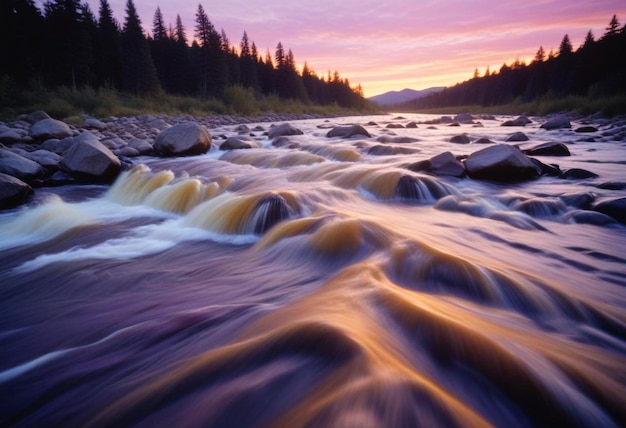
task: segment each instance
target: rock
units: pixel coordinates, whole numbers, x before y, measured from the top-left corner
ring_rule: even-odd
[[[455,116],[453,120],[455,121],[453,122],[464,123],[473,123],[474,119],[472,115],[467,113],[460,113]]]
[[[327,133],[327,138],[335,137],[348,138],[357,135],[359,135],[367,137],[371,137],[368,131],[360,125],[349,125],[345,126],[337,126]]]
[[[382,145],[374,145],[368,149],[367,154],[377,156],[381,156],[403,154],[411,154],[415,152],[415,150],[410,148],[402,147],[398,147]]]
[[[545,175],[559,177],[561,176],[562,172],[558,166],[553,164],[546,164],[534,158],[530,158],[530,159],[536,167],[539,174],[541,175]]]
[[[17,178],[27,182],[37,179],[44,175],[44,171],[42,166],[36,162],[5,149],[0,149],[0,172]]]
[[[25,116],[26,121],[32,125],[42,120],[47,119],[51,119],[51,118],[45,111],[41,110],[37,110],[37,111],[31,113]]]
[[[483,137],[482,137],[472,143],[473,144],[496,144],[495,142],[487,138]]]
[[[6,174],[0,173],[0,209],[9,209],[25,203],[29,197],[33,194],[33,189],[27,184],[17,178]]]
[[[626,189],[626,182],[611,181],[609,182],[602,183],[597,186],[599,189],[612,190],[622,190]]]
[[[613,218],[609,216],[599,212],[582,210],[573,210],[568,212],[564,215],[564,219],[569,222],[572,222],[582,224],[589,224],[599,226],[605,226],[616,225],[617,223]]]
[[[99,130],[101,131],[106,129],[107,125],[101,121],[97,119],[93,118],[87,118],[84,122],[83,127],[87,129],[94,129]]]
[[[190,122],[175,125],[161,132],[156,138],[154,144],[154,148],[156,152],[163,156],[187,156],[203,154],[207,152],[211,146],[211,136],[205,128],[194,122]]]
[[[560,195],[560,199],[568,206],[584,210],[590,209],[596,197],[591,193],[567,193]]]
[[[63,170],[70,173],[73,177],[79,181],[88,182],[111,182],[116,178],[120,171],[121,167],[121,162],[108,148],[98,141],[85,137],[81,139],[77,138],[75,142],[66,153],[63,158],[60,165]]]
[[[428,158],[428,160],[424,160],[412,163],[407,166],[407,170],[408,169],[415,172],[428,172],[431,166],[431,162]]]
[[[75,142],[73,137],[67,137],[61,140],[55,138],[46,140],[41,146],[41,149],[49,151],[61,155],[71,147]]]
[[[150,141],[143,139],[133,138],[128,142],[128,146],[134,149],[141,155],[149,155],[153,154],[154,149]]]
[[[0,143],[4,143],[9,144],[17,142],[23,141],[25,136],[20,129],[13,129],[9,128],[0,132]]]
[[[400,124],[390,124],[386,125],[386,128],[391,129],[399,129],[404,128],[404,126]]]
[[[620,198],[616,198],[606,199],[599,202],[593,207],[593,210],[602,213],[611,217],[621,223],[626,225],[626,197],[622,197]]]
[[[36,162],[42,166],[48,168],[57,169],[59,165],[61,160],[61,156],[53,152],[45,150],[40,149],[32,152],[27,152],[23,154],[24,157],[31,160]]]
[[[550,119],[543,123],[540,127],[547,130],[550,130],[566,128],[571,128],[571,124],[567,117],[563,116],[557,116]]]
[[[268,131],[268,137],[271,139],[280,136],[303,135],[303,132],[292,125],[288,123],[283,123],[283,124],[276,126],[271,127]]]
[[[418,128],[417,122],[413,121],[409,122],[406,126],[406,128],[411,128],[413,129]]]
[[[478,179],[484,179],[505,182],[534,179],[538,177],[539,173],[533,162],[529,158],[516,148],[505,144],[500,144],[488,147],[471,154],[465,161],[465,166],[467,173],[471,178]]]
[[[533,122],[524,115],[523,115],[513,120],[508,120],[501,124],[501,126],[524,126],[528,124]]]
[[[464,134],[460,134],[460,135],[453,136],[450,140],[450,142],[457,144],[469,144],[470,142],[470,140],[468,136]]]
[[[528,141],[529,137],[525,134],[522,132],[516,132],[512,134],[505,140],[508,142],[515,142]]]
[[[592,126],[583,126],[576,128],[574,131],[578,133],[590,133],[597,132],[598,130],[596,127]]]
[[[443,152],[430,159],[431,164],[429,170],[432,174],[446,176],[463,177],[465,174],[465,166],[450,152]]]
[[[242,138],[230,137],[220,145],[219,150],[229,150],[246,149],[257,148],[259,147],[258,143],[254,140],[247,138]]]
[[[30,130],[30,135],[37,140],[42,140],[52,138],[62,138],[69,137],[73,135],[72,131],[66,123],[53,119],[44,119],[35,123]]]
[[[129,146],[126,146],[121,148],[113,150],[112,152],[115,156],[120,157],[135,157],[140,155],[139,151]]]
[[[557,142],[549,142],[541,144],[532,147],[528,149],[522,150],[526,155],[533,156],[571,156],[570,152],[568,148],[565,144]]]
[[[459,124],[461,123],[455,122],[452,123],[447,126],[452,127],[458,127],[462,126]]]
[[[278,223],[290,217],[291,215],[291,209],[283,197],[273,193],[272,195],[266,196],[259,200],[254,209],[252,217],[254,224],[254,234],[262,234]]]
[[[561,174],[561,178],[566,179],[583,179],[594,178],[598,177],[598,175],[590,171],[578,168],[572,168],[567,170],[566,170]]]

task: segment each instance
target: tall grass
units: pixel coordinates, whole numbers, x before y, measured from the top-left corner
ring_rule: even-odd
[[[341,108],[335,104],[326,106],[315,105],[292,100],[284,100],[275,95],[257,98],[252,89],[238,86],[227,87],[219,98],[200,99],[195,97],[171,95],[162,93],[151,96],[138,96],[109,89],[95,89],[88,87],[76,89],[61,87],[50,90],[16,90],[9,79],[0,77],[0,120],[11,120],[19,115],[42,109],[54,118],[70,120],[86,113],[95,117],[124,116],[132,116],[142,114],[165,114],[169,115],[186,114],[197,116],[232,114],[230,115],[254,116],[270,112],[281,113],[310,113],[330,116],[363,113],[376,113],[376,109],[357,110]]]

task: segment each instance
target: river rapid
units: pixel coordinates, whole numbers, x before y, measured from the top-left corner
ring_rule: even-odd
[[[457,126],[419,124],[417,128],[404,128],[410,121],[425,122],[435,116],[405,115],[306,120],[290,122],[304,133],[272,141],[260,131],[251,131],[261,148],[226,151],[212,150],[204,155],[178,158],[136,157],[134,169],[124,172],[112,186],[70,186],[40,189],[31,205],[0,213],[0,426],[288,427],[551,426],[617,427],[626,425],[626,226],[612,221],[589,220],[587,208],[603,198],[626,196],[626,142],[611,140],[607,122],[596,133],[583,135],[568,129],[545,131],[539,119],[521,129],[500,126],[507,116]],[[592,171],[599,177],[575,180],[544,176],[536,180],[508,183],[430,175],[408,170],[406,166],[447,151],[461,157],[486,147],[480,144],[453,144],[449,138],[462,133],[523,148],[554,141],[566,143],[572,157],[535,157],[543,162]],[[331,125],[362,123],[372,137],[327,138]],[[239,135],[234,125],[209,130],[218,146],[221,136]],[[530,142],[503,143],[513,131],[524,131]],[[398,190],[408,181],[412,191]]]

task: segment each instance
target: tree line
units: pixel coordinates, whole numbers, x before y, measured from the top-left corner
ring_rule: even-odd
[[[407,110],[470,105],[495,106],[515,101],[531,102],[544,97],[564,97],[570,95],[580,95],[598,97],[626,94],[626,26],[621,27],[618,18],[614,15],[602,36],[597,41],[590,29],[582,45],[575,51],[567,33],[563,38],[556,53],[552,49],[548,53],[540,46],[530,65],[518,60],[510,65],[503,64],[498,72],[490,72],[489,66],[482,77],[477,68],[471,79],[420,99],[408,102],[396,107]]]
[[[191,96],[203,99],[220,96],[227,87],[240,86],[251,89],[257,97],[275,94],[282,98],[323,105],[336,104],[342,107],[362,108],[366,102],[360,85],[354,87],[336,71],[320,77],[305,63],[302,71],[298,71],[292,51],[278,42],[273,56],[269,50],[263,56],[245,31],[238,46],[232,45],[223,29],[218,32],[200,3],[196,9],[192,41],[178,14],[174,26],[165,23],[160,8],[156,9],[152,23],[152,35],[146,35],[133,0],[126,0],[124,23],[118,23],[107,0],[100,0],[98,19],[88,5],[77,0],[49,0],[39,9],[32,0],[1,0],[0,5],[0,51],[4,57],[0,63],[0,78],[8,79],[15,87],[44,90],[64,86],[72,88],[106,88],[139,95],[150,95],[162,93]]]

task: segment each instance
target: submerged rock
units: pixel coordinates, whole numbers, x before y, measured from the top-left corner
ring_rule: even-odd
[[[584,169],[576,168],[572,168],[562,172],[561,178],[574,180],[577,179],[583,179],[594,178],[598,177],[598,175],[590,171]]]
[[[471,140],[470,139],[466,134],[462,134],[454,136],[449,140],[449,141],[456,144],[469,144]]]
[[[33,189],[29,185],[15,177],[6,174],[0,173],[0,209],[7,209],[16,207],[26,202],[33,193]]]
[[[262,234],[278,223],[290,217],[290,207],[282,196],[276,194],[264,197],[257,203],[252,216],[255,234]]]
[[[482,179],[505,182],[535,179],[540,175],[532,161],[518,149],[509,145],[499,144],[497,145],[488,147],[472,154],[465,161],[465,167],[469,176],[475,179]]]
[[[368,137],[372,137],[366,129],[359,125],[349,125],[347,126],[338,126],[329,131],[326,136],[329,138],[335,137],[348,138],[357,135]]]
[[[606,199],[599,202],[593,207],[593,210],[602,213],[611,217],[621,223],[626,225],[626,197],[622,197],[620,198],[616,198]]]
[[[258,148],[259,146],[256,141],[249,138],[235,137],[230,137],[220,145],[219,150],[230,150],[245,149]]]
[[[161,132],[156,138],[154,144],[154,148],[156,152],[163,156],[192,156],[206,153],[211,148],[211,134],[202,126],[193,122],[189,122],[175,125]]]
[[[588,125],[586,126],[582,126],[575,129],[574,131],[578,133],[591,133],[596,132],[599,130],[597,128],[593,126]]]

